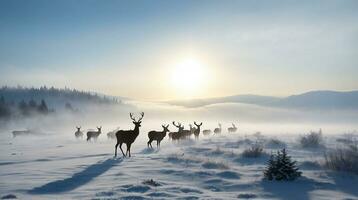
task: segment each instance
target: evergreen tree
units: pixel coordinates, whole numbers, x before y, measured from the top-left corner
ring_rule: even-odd
[[[275,180],[279,181],[283,180],[287,181],[288,180],[293,180],[301,176],[302,173],[300,172],[298,167],[296,165],[296,161],[292,161],[290,156],[288,156],[285,149],[278,151],[276,155],[271,155],[271,156],[267,164],[267,166],[264,172],[264,177],[269,180]]]
[[[0,101],[0,119],[2,118],[6,118],[10,116],[11,112],[10,113],[10,109],[6,103],[4,98],[5,97],[1,96]]]
[[[274,176],[277,172],[275,171],[277,171],[276,166],[276,161],[274,155],[271,155],[269,161],[267,163],[267,167],[265,169],[264,173],[264,177],[269,180],[273,180]]]

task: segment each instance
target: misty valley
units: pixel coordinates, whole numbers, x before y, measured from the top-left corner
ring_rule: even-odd
[[[196,104],[197,100],[191,100],[195,106],[181,105],[177,102],[159,102],[139,101],[130,99],[68,89],[3,87],[0,91],[1,101],[1,150],[0,174],[2,182],[0,188],[4,198],[11,197],[23,199],[44,199],[60,197],[64,199],[165,199],[291,199],[293,194],[299,199],[317,198],[324,199],[328,195],[340,198],[353,199],[358,197],[355,186],[358,182],[357,175],[357,146],[358,142],[357,107],[344,105],[330,101],[328,107],[312,107],[309,93],[300,104],[307,102],[308,107],[279,107],[271,105],[263,105],[261,96],[259,103],[255,103],[254,96],[250,96],[252,102],[242,102],[239,96],[236,101],[219,101],[206,100],[204,105]],[[357,100],[357,92],[348,94],[342,93],[336,101],[352,102]],[[322,99],[329,98],[330,92],[318,92]]]

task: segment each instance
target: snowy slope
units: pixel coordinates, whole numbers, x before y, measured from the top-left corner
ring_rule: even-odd
[[[88,143],[83,140],[76,140],[71,132],[39,137],[23,137],[11,138],[9,134],[0,140],[0,196],[13,194],[22,199],[239,199],[358,199],[358,176],[354,175],[327,171],[316,163],[323,159],[324,149],[303,149],[297,145],[297,135],[271,136],[265,138],[278,137],[287,143],[288,152],[298,163],[303,172],[303,177],[293,182],[269,182],[263,180],[262,172],[268,157],[267,155],[260,158],[241,158],[241,152],[253,141],[257,141],[257,137],[246,131],[242,130],[235,134],[224,133],[220,135],[202,136],[197,141],[193,139],[172,143],[167,137],[163,140],[161,150],[151,150],[146,148],[146,130],[143,130],[140,136],[133,146],[132,158],[113,158],[114,141],[106,138],[105,134],[101,135],[98,141]],[[335,148],[337,144],[333,135],[326,138],[326,148]],[[160,184],[159,186],[146,185],[141,182],[148,179],[152,179]],[[277,148],[268,148],[264,150],[269,153]]]

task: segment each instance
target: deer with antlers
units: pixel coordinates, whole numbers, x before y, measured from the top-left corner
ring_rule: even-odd
[[[123,155],[123,157],[126,157],[129,152],[129,157],[131,157],[131,151],[130,153],[132,143],[134,142],[139,134],[139,128],[141,125],[142,120],[144,116],[144,111],[143,113],[142,111],[141,116],[138,120],[135,120],[132,113],[130,113],[130,118],[131,118],[133,123],[135,126],[133,130],[118,130],[116,134],[117,142],[115,146],[115,158],[117,155],[117,150],[118,144]],[[127,147],[126,153],[125,155],[122,149],[122,144],[125,143]]]
[[[234,123],[232,123],[232,127],[229,127],[228,130],[229,133],[235,133],[237,130],[237,128]]]
[[[173,140],[178,140],[182,138],[183,138],[184,134],[183,136],[184,126],[181,125],[181,123],[175,124],[175,121],[173,121],[172,124],[179,129],[178,130],[177,132],[171,132],[169,133],[169,137]]]
[[[169,124],[166,126],[162,125],[163,131],[152,131],[148,132],[148,136],[149,140],[147,144],[149,148],[149,145],[152,149],[153,148],[151,144],[152,142],[152,141],[156,140],[157,142],[157,148],[161,147],[160,146],[160,144],[163,139],[169,131],[168,126],[169,128]]]
[[[197,124],[194,120],[194,124],[196,127],[194,131],[195,138],[198,139],[200,132],[201,131],[200,128],[202,126],[202,122],[199,124]]]
[[[96,140],[101,133],[101,130],[102,126],[96,128],[99,130],[95,131],[88,131],[87,134],[87,141],[91,140],[92,138]]]
[[[80,129],[82,128],[80,127],[78,127],[76,126],[77,131],[75,133],[75,137],[77,138],[81,137],[82,138],[83,137],[83,133]]]

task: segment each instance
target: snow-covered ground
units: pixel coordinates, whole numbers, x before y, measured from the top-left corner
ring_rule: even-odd
[[[147,149],[146,144],[146,130],[143,130],[137,140],[132,147],[132,158],[113,158],[114,146],[115,141],[106,138],[105,133],[95,142],[87,142],[83,139],[74,139],[74,132],[61,133],[44,136],[27,136],[12,138],[10,133],[0,133],[5,136],[0,141],[0,197],[11,194],[20,199],[301,199],[358,199],[358,176],[350,173],[334,172],[323,168],[319,163],[323,161],[324,153],[327,148],[336,148],[339,144],[335,139],[343,136],[333,135],[325,135],[325,148],[313,149],[305,149],[299,146],[297,141],[298,135],[289,134],[273,135],[262,133],[263,137],[254,136],[252,132],[247,132],[240,130],[235,134],[224,133],[217,135],[206,136],[200,135],[199,140],[191,139],[178,142],[171,142],[167,136],[163,141],[160,149]],[[293,182],[272,182],[263,180],[263,170],[268,159],[268,154],[258,158],[245,158],[241,156],[241,151],[250,146],[250,142],[269,140],[269,138],[278,138],[287,144],[287,151],[298,164],[304,176]],[[264,151],[269,153],[278,149],[274,146],[266,145]],[[150,178],[154,180],[158,185],[142,183]]]

